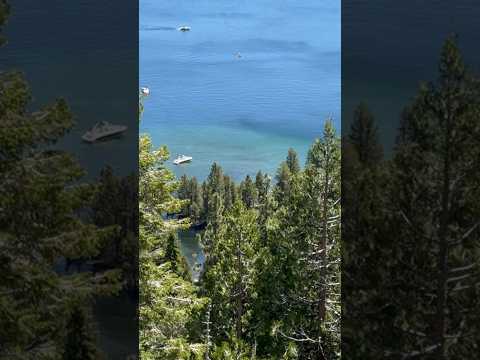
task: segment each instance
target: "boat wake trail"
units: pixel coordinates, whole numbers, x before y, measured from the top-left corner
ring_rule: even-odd
[[[142,31],[173,31],[177,29],[175,27],[161,26],[143,26],[139,28]]]

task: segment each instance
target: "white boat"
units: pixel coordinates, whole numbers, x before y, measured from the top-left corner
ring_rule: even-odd
[[[190,156],[182,155],[180,155],[175,159],[173,161],[174,164],[177,165],[188,162],[192,161],[193,158]]]
[[[112,136],[120,134],[127,130],[127,126],[110,124],[109,122],[103,121],[96,124],[82,136],[83,141],[92,142]]]
[[[188,26],[180,26],[178,29],[178,31],[186,32],[191,30],[192,29]]]
[[[142,95],[147,96],[150,94],[150,91],[148,87],[142,87],[141,90]]]

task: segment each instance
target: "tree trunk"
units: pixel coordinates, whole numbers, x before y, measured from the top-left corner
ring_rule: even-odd
[[[324,358],[320,341],[320,337],[322,330],[322,326],[325,320],[326,312],[326,273],[327,251],[328,227],[328,198],[330,177],[329,170],[329,158],[326,159],[324,189],[323,193],[322,228],[322,234],[320,240],[320,250],[322,251],[320,254],[320,279],[319,294],[318,317],[318,338],[319,340],[317,352],[317,360],[323,360]]]
[[[242,256],[241,251],[241,242],[243,242],[240,235],[237,239],[237,269],[239,276],[237,288],[237,309],[236,330],[236,334],[238,340],[242,338],[242,327],[243,305],[244,292],[243,283],[243,266],[241,256]]]
[[[438,260],[437,265],[438,269],[437,284],[437,298],[436,317],[434,325],[434,338],[435,342],[438,346],[436,353],[436,358],[440,360],[445,360],[445,338],[446,324],[445,313],[447,302],[446,296],[447,288],[446,288],[448,273],[448,239],[447,235],[449,219],[450,178],[450,117],[446,115],[445,142],[445,153],[443,175],[442,204],[442,209],[439,239],[440,243]]]

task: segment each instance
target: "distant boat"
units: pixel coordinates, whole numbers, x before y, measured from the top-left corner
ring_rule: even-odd
[[[148,87],[143,87],[141,88],[141,92],[144,96],[148,96],[150,93],[150,91]]]
[[[127,126],[110,124],[109,122],[103,121],[96,124],[82,136],[83,140],[91,143],[108,137],[120,134],[127,130]]]
[[[175,165],[179,165],[183,163],[187,163],[192,161],[193,158],[190,156],[182,155],[178,155],[176,159],[173,160],[173,162]]]
[[[36,111],[38,112],[33,112],[32,115],[33,116],[37,119],[35,120],[42,120],[50,114],[50,112],[48,111]]]
[[[234,55],[238,58],[241,58],[243,56],[238,52]]]
[[[188,26],[180,26],[178,29],[179,31],[186,32],[191,30],[192,29]]]

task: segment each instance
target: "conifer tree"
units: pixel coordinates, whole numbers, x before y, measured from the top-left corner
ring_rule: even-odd
[[[212,300],[212,319],[213,331],[217,339],[235,338],[242,339],[251,335],[250,322],[251,307],[253,307],[256,272],[256,258],[258,254],[258,245],[259,234],[255,211],[246,209],[243,203],[237,201],[231,210],[227,213],[224,221],[221,226],[220,235],[211,251],[216,261],[207,268],[205,287]]]
[[[214,284],[218,279],[215,272],[210,270],[217,262],[220,254],[215,250],[221,240],[223,239],[225,231],[224,220],[224,211],[223,202],[219,194],[213,194],[212,203],[210,206],[210,212],[206,219],[207,225],[204,234],[200,237],[202,249],[205,255],[205,260],[203,265],[202,288],[204,295],[211,296],[210,291],[214,286]]]
[[[103,359],[103,357],[97,348],[95,333],[92,325],[91,316],[86,309],[76,305],[73,309],[69,317],[66,329],[66,337],[65,341],[64,352],[62,356],[62,360],[98,360]]]
[[[269,256],[264,257],[270,276],[262,277],[260,290],[261,298],[259,312],[264,313],[267,308],[274,309],[277,318],[265,318],[261,320],[270,325],[273,333],[284,341],[277,342],[271,351],[285,351],[293,345],[300,358],[321,359],[339,358],[340,334],[340,251],[340,144],[331,122],[326,122],[323,138],[315,141],[309,152],[305,171],[290,179],[288,196],[280,203],[275,213],[275,221],[270,221],[269,234]],[[262,345],[265,340],[263,336]]]
[[[361,102],[354,111],[354,117],[348,141],[353,145],[361,163],[366,165],[378,163],[383,156],[382,148],[378,142],[378,130],[375,124],[373,115],[365,103]]]
[[[210,194],[212,193],[216,193],[220,195],[223,199],[225,189],[224,182],[224,176],[222,168],[216,163],[213,163],[210,173],[208,176],[207,181],[207,186]]]
[[[276,180],[275,193],[275,197],[278,203],[283,203],[290,195],[291,188],[292,174],[286,162],[282,162],[279,167],[275,178]]]
[[[236,199],[235,198],[235,185],[232,179],[227,175],[225,175],[224,178],[225,189],[225,193],[224,204],[225,210],[229,210],[233,205]]]
[[[270,189],[270,179],[269,175],[265,174],[258,170],[255,181],[255,186],[257,191],[258,197],[258,205],[257,207],[259,215],[258,216],[258,220],[262,242],[265,246],[267,237],[267,222],[273,211],[273,202],[271,198]]]
[[[311,289],[317,292],[317,314],[318,328],[312,332],[317,335],[318,341],[316,353],[318,359],[330,358],[334,356],[339,357],[340,337],[340,214],[340,144],[331,121],[326,121],[324,130],[323,139],[315,141],[309,152],[306,166],[304,187],[306,196],[302,199],[308,211],[304,218],[310,217],[306,225],[310,231],[306,233],[307,266],[312,272]],[[322,338],[329,338],[328,342],[322,343]]]
[[[261,170],[259,170],[256,175],[255,180],[255,186],[257,191],[258,197],[258,199],[260,203],[264,202],[264,201],[268,195],[270,184],[269,178],[267,174],[263,174]]]
[[[190,217],[193,223],[197,223],[201,222],[201,215],[203,206],[202,199],[201,188],[198,183],[197,178],[193,177],[190,182],[190,203],[191,201],[190,208]]]
[[[256,188],[254,183],[249,175],[247,175],[244,181],[241,183],[240,188],[241,196],[242,200],[246,207],[250,209],[255,207],[257,203],[258,199],[258,192]]]
[[[169,262],[170,263],[170,267],[173,272],[177,272],[179,267],[178,260],[180,255],[178,250],[177,243],[177,239],[173,232],[167,236],[167,242],[165,250],[165,255],[164,257],[165,261]]]
[[[365,127],[358,123],[364,121],[364,117],[358,116],[358,112],[369,112],[364,104],[358,108],[348,137],[342,140],[342,272],[347,280],[342,283],[342,292],[350,295],[342,298],[342,315],[345,320],[342,324],[342,349],[349,354],[357,354],[359,358],[382,358],[383,354],[373,357],[372,349],[383,346],[380,342],[385,333],[382,329],[389,316],[390,307],[378,307],[379,303],[389,304],[384,292],[369,291],[380,287],[390,281],[386,266],[392,260],[386,244],[389,240],[387,235],[391,232],[386,225],[386,206],[389,178],[385,169],[388,168],[383,159],[378,156],[382,153],[382,148],[376,132],[369,132],[368,136],[362,133]],[[376,129],[373,116],[369,114],[368,128]],[[372,149],[379,149],[378,152],[371,152]]]
[[[297,174],[300,170],[300,166],[297,153],[296,152],[293,148],[289,148],[286,160],[286,165],[287,163],[288,168],[292,174]]]
[[[443,47],[439,64],[439,76],[437,81],[421,87],[412,105],[405,110],[393,164],[393,190],[392,209],[393,217],[391,239],[398,262],[392,266],[391,274],[403,274],[396,280],[409,290],[404,293],[393,292],[391,300],[396,309],[393,326],[402,337],[402,341],[393,344],[388,355],[408,357],[415,355],[429,357],[442,360],[466,358],[478,351],[478,339],[473,335],[478,329],[478,283],[480,279],[478,268],[479,254],[478,238],[479,234],[478,180],[480,169],[477,165],[480,153],[477,146],[480,133],[477,116],[480,112],[480,81],[465,68],[455,37],[449,37]]]

